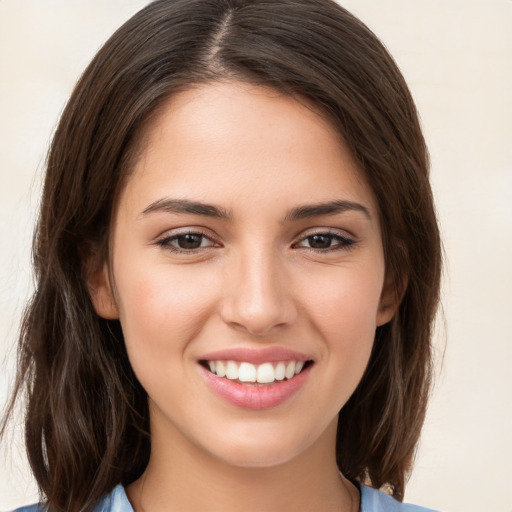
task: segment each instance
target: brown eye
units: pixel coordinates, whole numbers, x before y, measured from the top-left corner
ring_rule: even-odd
[[[318,234],[320,235],[314,235],[307,238],[310,247],[316,249],[325,249],[331,247],[332,242],[334,237],[330,235]]]
[[[354,244],[355,241],[339,234],[329,233],[318,233],[307,236],[296,244],[296,247],[301,247],[318,251],[324,251],[345,249]]]
[[[194,234],[190,233],[188,234],[180,235],[175,238],[173,242],[178,248],[187,250],[191,250],[201,248],[204,236],[199,234]]]
[[[191,232],[186,232],[179,234],[165,237],[157,241],[156,244],[172,252],[180,252],[184,253],[206,248],[212,247],[216,245],[209,237],[201,233]]]

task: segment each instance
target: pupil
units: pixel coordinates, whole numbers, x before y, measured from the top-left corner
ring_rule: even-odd
[[[331,238],[330,236],[322,235],[314,235],[310,237],[309,238],[310,247],[317,249],[329,248],[331,244]]]
[[[196,249],[200,247],[201,243],[202,235],[192,234],[186,234],[178,237],[178,244],[180,248],[185,249]]]

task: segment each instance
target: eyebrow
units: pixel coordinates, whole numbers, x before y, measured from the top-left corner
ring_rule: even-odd
[[[218,206],[197,201],[193,201],[185,199],[162,198],[150,204],[141,214],[146,215],[155,212],[181,213],[206,216],[208,217],[231,220],[233,216],[231,212]],[[358,211],[362,213],[369,219],[371,219],[369,209],[360,203],[346,200],[336,200],[308,205],[303,205],[292,209],[285,216],[284,221],[295,221],[318,216],[333,215],[349,211]]]
[[[231,219],[232,215],[230,212],[224,209],[213,205],[200,202],[183,199],[164,198],[151,203],[142,213],[142,215],[146,215],[150,213],[156,212],[181,213],[199,215],[223,219]]]
[[[328,215],[332,215],[349,211],[357,211],[363,213],[369,220],[371,217],[369,209],[363,205],[356,202],[345,200],[335,200],[331,201],[309,205],[305,205],[294,208],[286,215],[285,220],[288,221],[294,221],[319,216]]]

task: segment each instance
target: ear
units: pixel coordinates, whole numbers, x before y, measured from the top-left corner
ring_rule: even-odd
[[[100,266],[92,269],[90,267],[87,271],[87,285],[93,306],[97,314],[104,319],[112,320],[120,318],[112,289],[108,264],[105,263]]]
[[[408,278],[396,279],[391,272],[387,272],[380,299],[377,313],[376,324],[377,326],[381,326],[392,320],[399,307],[407,286]]]

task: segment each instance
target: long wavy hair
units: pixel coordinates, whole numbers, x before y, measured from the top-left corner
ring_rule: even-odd
[[[93,255],[99,262],[108,259],[109,229],[118,194],[126,179],[144,129],[160,105],[173,94],[197,84],[229,79],[264,85],[312,103],[332,122],[349,146],[378,202],[387,272],[392,276],[402,300],[392,322],[377,328],[372,355],[361,383],[339,414],[337,461],[341,472],[350,479],[378,487],[387,484],[395,497],[401,500],[424,418],[431,379],[431,331],[438,301],[441,266],[440,240],[428,175],[428,155],[414,103],[398,67],[375,35],[361,22],[332,0],[158,0],[148,5],[117,30],[97,54],[80,79],[62,115],[48,154],[45,182],[33,250],[36,290],[24,314],[19,340],[18,371],[14,391],[2,423],[3,432],[18,398],[26,397],[25,435],[29,460],[44,500],[52,512],[87,511],[118,483],[129,484],[141,475],[148,463],[150,448],[147,396],[130,367],[119,322],[102,319],[94,311],[88,291],[84,261]]]

